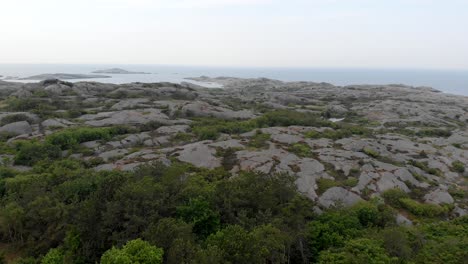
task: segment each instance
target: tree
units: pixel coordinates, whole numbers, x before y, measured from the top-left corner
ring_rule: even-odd
[[[103,254],[101,258],[101,264],[132,264],[136,263],[143,264],[163,264],[163,250],[155,246],[151,246],[149,243],[139,239],[134,240],[130,241],[120,249],[114,247]]]
[[[259,252],[254,248],[255,242],[252,238],[250,234],[243,228],[237,225],[230,225],[214,234],[208,237],[206,241],[207,247],[211,247],[216,248],[220,250],[223,257],[222,259],[226,262],[240,264],[244,264],[257,263],[261,262]]]
[[[215,232],[219,229],[220,223],[220,218],[219,213],[211,209],[208,202],[198,199],[191,199],[187,205],[178,207],[177,210],[177,214],[185,221],[193,224],[193,231],[202,239]]]
[[[327,264],[331,263],[338,264],[360,264],[364,263],[369,264],[388,264],[392,263],[396,260],[387,255],[384,249],[379,241],[364,238],[361,238],[348,241],[343,248],[337,248],[324,251],[320,254],[318,264]]]
[[[62,250],[58,248],[53,248],[55,249],[50,249],[48,253],[42,258],[41,263],[42,264],[63,264],[64,262],[64,254]]]
[[[287,235],[271,225],[265,225],[255,228],[251,233],[252,239],[255,243],[254,247],[260,256],[263,260],[263,263],[287,263],[287,252],[288,244],[290,243],[289,238]]]

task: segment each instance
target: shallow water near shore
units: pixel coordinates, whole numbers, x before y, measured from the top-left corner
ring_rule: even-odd
[[[215,67],[176,66],[154,65],[112,65],[86,64],[0,64],[1,81],[8,77],[17,77],[22,78],[40,74],[51,73],[90,74],[92,71],[116,67],[131,71],[147,72],[151,74],[104,74],[112,78],[103,78],[72,80],[68,81],[92,81],[118,84],[136,82],[183,82],[188,77],[208,76],[212,77],[225,76],[245,78],[255,78],[262,77],[287,81],[302,81],[327,82],[336,85],[371,84],[403,84],[415,86],[426,86],[435,88],[443,92],[468,96],[468,71],[446,70],[414,70],[382,69],[340,69],[300,68],[249,68]],[[217,84],[204,84],[211,87],[217,87]]]

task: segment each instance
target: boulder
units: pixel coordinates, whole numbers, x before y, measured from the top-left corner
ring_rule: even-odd
[[[344,206],[351,206],[363,200],[360,196],[341,187],[333,187],[325,191],[320,197],[318,201],[318,203],[322,206],[326,208],[343,205]]]
[[[452,204],[454,203],[454,199],[453,198],[448,192],[441,189],[437,189],[429,193],[424,196],[425,202],[433,204]]]
[[[199,142],[182,146],[182,150],[177,152],[178,156],[177,157],[178,160],[189,163],[197,167],[202,167],[212,169],[221,166],[221,159],[215,156],[216,152],[215,148],[211,148],[206,144],[211,142],[204,141]]]
[[[18,121],[20,122],[16,122],[5,125],[1,127],[0,128],[0,133],[7,133],[15,135],[17,135],[29,134],[33,132],[31,125],[26,121]]]

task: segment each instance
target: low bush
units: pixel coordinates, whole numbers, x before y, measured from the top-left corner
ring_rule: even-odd
[[[298,126],[321,127],[337,127],[337,125],[330,121],[323,119],[320,115],[287,110],[274,110],[276,111],[269,112],[264,115],[256,120],[259,127],[287,126],[298,125]]]
[[[410,160],[408,163],[408,164],[418,168],[430,174],[435,175],[440,177],[444,174],[439,169],[431,168],[428,166],[428,162],[426,161],[423,162],[414,160]]]
[[[375,150],[366,147],[366,148],[363,149],[363,152],[367,155],[374,158],[378,158],[380,155],[380,153]]]
[[[446,213],[447,213],[448,210],[444,207],[438,205],[432,204],[423,204],[409,198],[403,198],[399,200],[402,207],[406,209],[415,215],[420,216],[431,217],[435,217],[440,216]]]
[[[453,133],[449,130],[441,129],[431,128],[429,129],[424,129],[417,132],[416,133],[417,136],[422,137],[442,137],[446,138],[451,136],[452,134]]]
[[[327,190],[333,187],[339,186],[339,184],[336,180],[332,179],[321,178],[317,180],[317,184],[318,188],[317,190],[318,194],[322,194]]]
[[[308,157],[312,156],[312,152],[311,147],[304,143],[298,143],[291,145],[288,150],[293,153],[300,157]]]
[[[270,134],[264,133],[260,130],[257,130],[255,134],[250,140],[248,144],[250,147],[259,148],[264,148],[268,146],[267,142],[271,137],[271,135]]]
[[[394,189],[390,189],[382,193],[382,197],[383,197],[386,203],[396,208],[400,208],[402,205],[400,201],[402,199],[410,198],[409,197],[409,195],[400,189],[396,188]]]
[[[63,150],[68,149],[77,145],[84,142],[96,140],[104,140],[106,141],[117,135],[129,133],[129,129],[125,127],[98,128],[97,128],[83,127],[79,128],[66,129],[47,136],[46,140],[47,142],[53,145],[59,146]]]
[[[61,152],[59,146],[48,143],[44,143],[36,141],[21,141],[16,143],[16,154],[14,160],[15,164],[20,165],[31,166],[39,161],[47,159],[55,159],[60,157]]]
[[[326,138],[336,140],[350,137],[354,135],[365,136],[370,137],[368,136],[372,136],[372,130],[369,129],[364,127],[347,125],[336,125],[337,129],[334,130],[328,129],[322,132],[312,131],[305,133],[305,136],[309,138],[317,139],[322,138]]]
[[[459,173],[464,173],[465,171],[465,164],[459,161],[454,161],[452,164],[452,170]]]
[[[171,137],[171,141],[178,142],[188,142],[192,140],[193,140],[194,136],[193,134],[189,133],[178,132],[178,133]]]
[[[0,126],[1,126],[12,123],[22,121],[26,121],[30,123],[32,123],[32,120],[27,115],[23,114],[12,114],[14,115],[9,115],[2,118],[0,122]]]
[[[343,184],[346,186],[351,187],[355,187],[358,183],[359,182],[358,178],[354,177],[350,177],[346,179]]]
[[[305,113],[287,110],[276,110],[267,113],[260,117],[255,119],[242,121],[234,120],[225,120],[214,118],[197,118],[192,125],[192,131],[197,135],[200,140],[217,139],[221,133],[232,134],[239,134],[251,131],[257,128],[280,126],[290,126],[294,125],[316,127],[330,127],[335,128],[337,125],[329,121],[322,119],[320,116],[309,113]]]

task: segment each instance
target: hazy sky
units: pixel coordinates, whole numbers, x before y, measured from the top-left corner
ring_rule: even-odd
[[[113,63],[244,66],[299,67],[357,67],[406,68],[468,69],[468,0],[0,0],[0,63]]]

